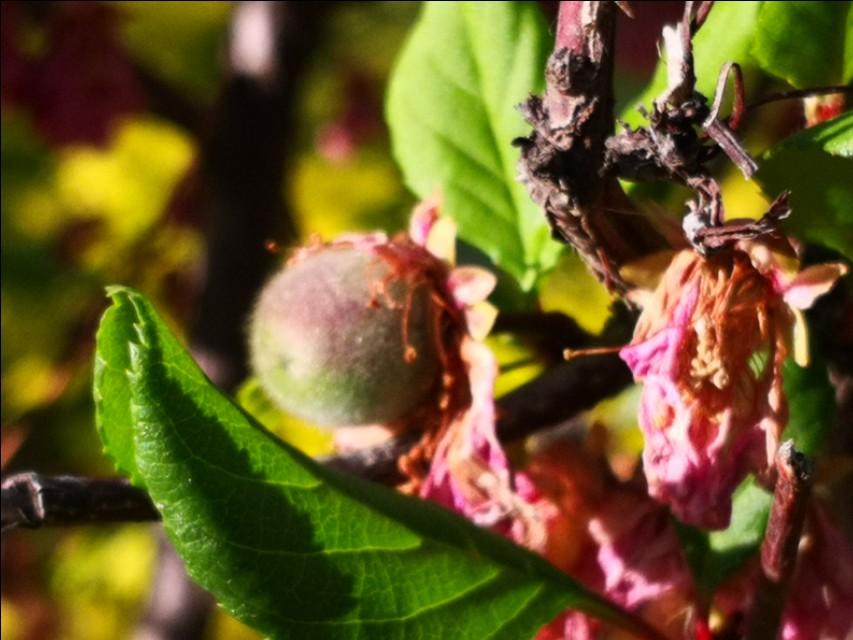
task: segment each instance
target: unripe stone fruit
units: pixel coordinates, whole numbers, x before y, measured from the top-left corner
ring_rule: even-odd
[[[263,289],[250,326],[250,344],[253,369],[270,395],[287,411],[318,424],[330,426],[389,423],[399,419],[428,399],[440,383],[442,369],[435,327],[439,309],[431,294],[429,280],[419,276],[417,261],[399,262],[386,245],[380,247],[341,243],[308,250],[298,255]]]

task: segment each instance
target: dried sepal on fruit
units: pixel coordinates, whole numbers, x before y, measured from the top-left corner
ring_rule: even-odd
[[[508,496],[508,478],[505,473],[491,474],[494,469],[507,469],[506,461],[496,436],[493,391],[498,366],[491,351],[481,343],[492,327],[498,311],[486,299],[496,284],[496,276],[479,267],[455,266],[456,229],[452,219],[439,216],[439,201],[435,198],[419,204],[412,216],[409,233],[413,240],[449,266],[445,285],[459,319],[456,325],[460,338],[451,356],[456,366],[445,371],[444,390],[437,409],[424,424],[425,432],[420,442],[399,461],[400,468],[410,480],[402,489],[440,502],[463,513],[485,526],[502,507],[490,507],[491,498],[477,487],[488,478],[496,492],[503,486],[502,496]]]
[[[843,263],[820,265],[801,270],[789,241],[775,235],[757,240],[740,240],[731,250],[703,256],[692,250],[675,253],[655,289],[635,289],[629,296],[643,308],[631,343],[619,353],[644,386],[638,418],[645,437],[643,459],[650,495],[670,506],[683,521],[710,529],[727,527],[731,511],[731,496],[736,486],[750,472],[764,473],[769,469],[788,415],[782,386],[782,364],[791,351],[799,363],[807,362],[808,354],[803,311],[847,271]]]
[[[493,354],[484,344],[467,338],[462,345],[462,358],[465,363],[470,386],[471,404],[462,411],[457,413],[437,440],[429,471],[420,489],[421,497],[433,500],[461,514],[479,526],[486,527],[507,535],[517,541],[521,538],[536,537],[530,530],[540,527],[535,512],[516,490],[508,459],[497,437],[495,408],[493,394],[498,367]]]

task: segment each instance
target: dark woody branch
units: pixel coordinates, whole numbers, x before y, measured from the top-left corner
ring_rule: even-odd
[[[697,90],[691,39],[705,21],[714,2],[686,2],[681,23],[664,29],[663,38],[667,56],[667,87],[654,102],[646,126],[614,135],[612,76],[616,2],[560,2],[555,48],[546,68],[547,89],[542,97],[531,97],[522,107],[522,113],[534,129],[530,136],[515,141],[521,149],[520,175],[534,201],[542,207],[556,238],[573,245],[593,273],[611,289],[623,293],[628,287],[618,269],[627,262],[667,246],[650,222],[636,213],[620,188],[617,178],[639,181],[668,181],[684,185],[696,192],[684,221],[685,238],[702,254],[725,249],[741,238],[752,238],[774,231],[777,222],[788,214],[787,193],[780,194],[760,222],[726,226],[719,183],[712,175],[707,163],[722,151],[750,180],[758,166],[734,134],[746,108],[741,70],[732,62],[722,68],[712,103]],[[719,113],[729,78],[733,78],[734,101],[731,115],[724,120]]]
[[[796,564],[799,545],[810,497],[814,471],[812,460],[794,448],[793,441],[787,441],[779,448],[775,465],[777,476],[770,516],[760,552],[761,568],[756,596],[748,623],[746,640],[775,640],[787,598],[790,583]]]
[[[92,523],[149,521],[159,519],[159,515],[147,494],[123,479],[94,479],[69,476],[44,476],[38,473],[28,472],[10,476],[2,481],[2,532],[16,527],[37,528],[44,526],[84,524]]]
[[[686,2],[683,17],[679,25],[664,28],[664,43],[667,54],[667,88],[654,102],[650,113],[646,113],[648,125],[609,137],[605,142],[606,150],[603,170],[605,174],[638,181],[664,180],[684,185],[696,192],[696,198],[687,203],[688,211],[683,223],[686,238],[699,253],[705,254],[726,249],[741,239],[754,238],[775,231],[778,222],[789,214],[787,192],[780,193],[760,221],[726,224],[719,184],[708,167],[708,162],[721,152],[750,180],[756,174],[757,164],[736,137],[735,132],[746,110],[742,74],[738,64],[728,62],[720,71],[714,97],[710,107],[706,96],[697,91],[691,38],[704,21],[713,3]],[[720,113],[729,78],[733,79],[734,98],[731,115],[723,120]]]
[[[534,129],[531,135],[514,141],[521,148],[520,175],[532,198],[543,210],[551,226],[555,238],[573,245],[592,272],[611,289],[624,292],[628,287],[619,274],[619,267],[633,259],[665,246],[663,240],[646,219],[634,212],[615,177],[604,177],[605,142],[614,130],[612,75],[617,5],[609,2],[560,2],[555,48],[546,67],[547,88],[543,97],[534,96],[521,106],[521,112]]]

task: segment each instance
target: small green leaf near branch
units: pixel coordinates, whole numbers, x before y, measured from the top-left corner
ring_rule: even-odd
[[[512,140],[526,133],[527,127],[515,107],[533,92],[540,92],[544,85],[543,72],[552,41],[536,3],[508,2],[502,3],[428,2],[425,7],[397,63],[390,82],[386,108],[394,152],[409,187],[422,199],[440,191],[445,211],[458,222],[460,238],[484,252],[495,264],[515,278],[525,290],[532,288],[538,276],[552,267],[562,247],[551,240],[549,226],[522,186],[517,181],[517,152],[511,145]]]

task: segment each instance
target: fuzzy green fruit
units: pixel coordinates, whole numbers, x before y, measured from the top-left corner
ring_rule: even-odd
[[[318,424],[330,426],[394,422],[423,403],[439,384],[441,369],[438,344],[434,328],[437,311],[427,280],[407,272],[376,248],[340,243],[301,253],[264,287],[251,322],[250,343],[253,369],[268,393],[287,411]]]

